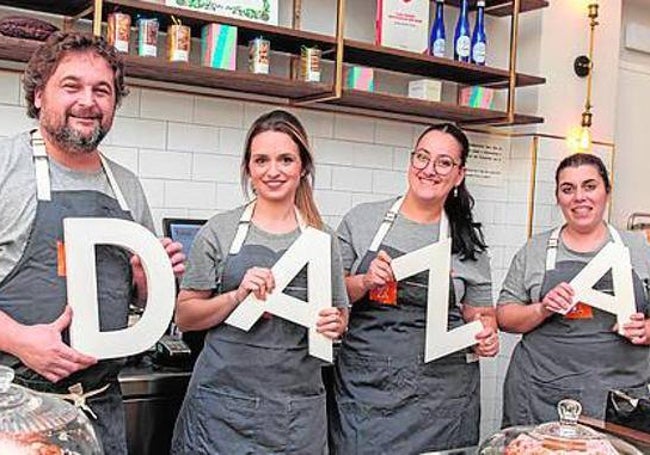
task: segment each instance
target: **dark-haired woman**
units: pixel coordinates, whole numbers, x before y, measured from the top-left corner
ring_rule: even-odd
[[[188,391],[175,428],[172,449],[173,454],[323,454],[327,446],[326,404],[321,374],[322,361],[308,354],[308,329],[276,316],[263,317],[247,332],[225,324],[224,320],[251,293],[262,300],[275,290],[306,301],[308,278],[304,269],[285,289],[275,289],[275,280],[271,268],[300,235],[305,226],[323,229],[332,234],[331,264],[333,308],[321,309],[316,330],[330,338],[339,338],[347,324],[347,299],[338,244],[333,233],[325,228],[312,197],[311,184],[314,166],[305,131],[296,117],[284,111],[273,111],[258,118],[249,131],[241,167],[243,184],[252,186],[257,200],[244,206],[215,216],[199,232],[193,244],[177,305],[176,322],[182,330],[208,330],[204,347],[197,360]]]
[[[556,171],[556,199],[566,221],[564,225],[531,238],[514,257],[499,297],[497,314],[500,327],[505,331],[524,334],[512,356],[504,387],[504,426],[536,424],[557,419],[556,405],[561,399],[572,398],[581,402],[584,415],[604,419],[608,390],[612,388],[628,388],[629,393],[647,395],[650,376],[650,323],[647,318],[649,308],[646,288],[650,275],[650,249],[642,236],[618,231],[606,223],[603,218],[611,189],[606,169],[599,157],[587,154],[575,154],[563,159]],[[567,315],[562,315],[572,304],[574,289],[568,284],[598,253],[609,242],[621,243],[630,249],[633,285],[637,312],[624,327],[624,337],[615,332],[616,316],[590,306],[588,302],[579,302]],[[614,288],[611,270],[595,284],[595,289],[611,294]]]
[[[499,351],[491,288],[491,272],[480,225],[474,222],[471,210],[474,202],[464,183],[465,165],[470,145],[464,133],[450,123],[429,127],[417,141],[408,170],[408,190],[403,197],[375,203],[362,204],[352,209],[344,218],[338,230],[344,267],[347,273],[346,285],[352,306],[348,331],[343,341],[336,366],[335,383],[336,410],[330,418],[334,453],[343,455],[389,453],[410,454],[475,445],[479,435],[479,366],[474,354],[493,357]],[[452,239],[450,290],[448,301],[439,303],[449,306],[449,329],[480,318],[486,326],[476,338],[478,343],[473,349],[454,353],[428,363],[424,363],[428,271],[396,283],[396,297],[385,291],[395,284],[391,264],[392,259],[429,245],[448,236]]]

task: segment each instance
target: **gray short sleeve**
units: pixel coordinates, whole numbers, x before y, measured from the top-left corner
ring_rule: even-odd
[[[233,210],[219,214],[211,218],[198,232],[193,242],[186,264],[186,271],[183,277],[181,285],[182,289],[202,291],[209,290],[213,291],[217,289],[220,281],[224,261],[234,237],[240,217],[243,211],[243,206]]]
[[[473,307],[493,307],[492,282],[490,260],[489,255],[485,252],[476,254],[476,260],[467,259],[461,261],[456,254],[453,256],[452,265],[452,273],[454,286],[458,301]]]

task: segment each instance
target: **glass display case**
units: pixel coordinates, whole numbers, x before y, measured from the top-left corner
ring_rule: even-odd
[[[613,436],[601,433],[593,429],[578,423],[582,408],[579,402],[572,400],[562,400],[558,405],[559,421],[546,423],[536,426],[520,426],[507,428],[485,440],[481,445],[477,453],[481,455],[495,455],[499,454],[514,455],[642,455],[642,452],[630,444]]]
[[[0,365],[0,454],[37,455],[89,455],[104,454],[90,422],[83,412],[71,404],[53,395],[38,393],[12,383],[14,376],[13,369]]]

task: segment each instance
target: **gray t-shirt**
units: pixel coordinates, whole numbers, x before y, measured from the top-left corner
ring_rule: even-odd
[[[244,206],[226,212],[215,215],[199,230],[193,242],[181,286],[183,289],[200,290],[216,290],[220,282],[224,264],[234,238]],[[275,252],[286,250],[300,235],[300,229],[284,234],[272,234],[261,229],[251,222],[245,242],[246,245],[262,245]],[[326,227],[325,231],[332,237],[331,250],[332,292],[332,305],[336,307],[348,307],[349,303],[345,287],[340,251],[336,237],[330,229]]]
[[[0,139],[0,281],[15,267],[22,255],[35,217],[37,204],[35,171],[29,133],[25,132],[10,138]],[[88,172],[75,171],[60,165],[53,160],[49,160],[50,168],[51,191],[65,191],[94,190],[115,197],[104,171]],[[107,160],[135,221],[153,231],[153,220],[143,190],[136,176],[129,170],[111,161]]]
[[[545,275],[547,246],[552,230],[533,236],[516,254],[512,261],[498,299],[498,304],[517,303],[528,304],[540,301],[542,283]],[[647,283],[650,278],[650,247],[643,236],[638,233],[619,231],[623,243],[629,247],[631,257],[632,267],[641,280]],[[596,256],[600,249],[586,253],[575,252],[565,246],[560,236],[557,253],[556,262],[567,261],[574,261],[586,263]],[[609,240],[613,240],[610,233]]]
[[[341,251],[344,269],[349,272],[358,266],[363,259],[385,215],[396,199],[360,204],[352,209],[346,214],[338,228],[338,234],[341,245]],[[484,253],[478,253],[476,260],[467,260],[461,261],[457,254],[452,254],[451,265],[453,282],[457,305],[463,303],[478,307],[488,307],[493,305],[490,263],[488,255]],[[411,252],[438,241],[439,233],[439,223],[425,224],[415,222],[398,213],[396,218],[384,239],[382,244],[405,253]]]

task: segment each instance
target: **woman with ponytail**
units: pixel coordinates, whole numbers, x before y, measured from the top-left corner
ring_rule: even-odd
[[[305,267],[285,289],[277,289],[271,268],[307,226],[324,230],[334,237],[331,250],[333,307],[320,311],[316,330],[331,339],[339,338],[347,326],[347,299],[338,244],[333,233],[325,228],[312,196],[314,165],[305,131],[298,119],[288,112],[277,110],[263,115],[255,121],[248,133],[241,167],[242,185],[247,193],[250,188],[257,198],[246,205],[215,216],[200,230],[192,247],[177,304],[176,321],[181,330],[208,330],[204,347],[197,361],[175,429],[172,445],[172,454],[213,454],[276,453],[323,454],[327,446],[326,400],[321,375],[322,361],[308,354],[308,329],[281,318],[266,314],[247,332],[225,324],[225,319],[251,293],[263,301],[271,292],[282,292],[302,300],[307,300],[307,275]]]
[[[430,126],[420,136],[412,153],[408,173],[408,189],[405,195],[396,199],[358,205],[345,216],[338,230],[349,298],[353,302],[348,330],[341,346],[335,372],[336,411],[330,415],[330,426],[333,453],[343,455],[385,453],[414,454],[476,445],[479,436],[480,374],[476,356],[496,356],[499,346],[492,297],[490,265],[480,226],[472,217],[474,201],[464,184],[465,166],[469,149],[468,138],[452,123]],[[427,246],[448,236],[452,239],[451,270],[448,300],[439,304],[448,305],[448,328],[453,329],[473,320],[480,320],[485,328],[476,336],[477,344],[471,349],[453,353],[428,363],[424,363],[428,276],[436,270],[422,272],[396,283],[391,266],[392,259]]]

